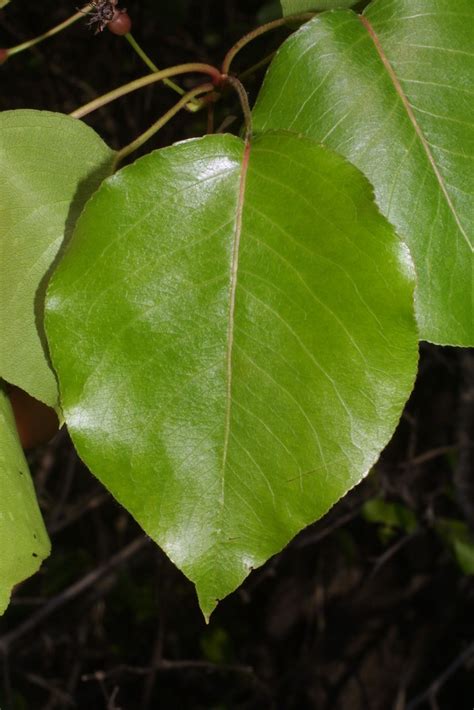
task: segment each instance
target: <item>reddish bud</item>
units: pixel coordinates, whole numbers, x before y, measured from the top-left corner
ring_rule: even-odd
[[[117,35],[124,35],[129,33],[131,29],[132,25],[131,19],[126,11],[118,11],[117,15],[112,21],[107,24],[107,28],[113,33]]]
[[[9,54],[7,49],[4,49],[0,48],[0,65],[2,65],[8,58]]]

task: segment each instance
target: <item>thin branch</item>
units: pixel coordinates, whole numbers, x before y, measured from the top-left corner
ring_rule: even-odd
[[[149,543],[149,538],[145,536],[137,538],[127,546],[114,555],[106,562],[70,586],[52,599],[43,607],[10,632],[0,638],[0,653],[6,654],[14,643],[37,627],[41,622],[63,606],[77,597],[95,584],[117,566],[121,565]]]
[[[414,710],[425,702],[435,700],[442,688],[455,672],[474,655],[474,641],[460,654],[453,660],[433,683],[425,690],[408,703],[405,710]]]
[[[454,474],[454,482],[458,501],[470,529],[474,532],[474,483],[472,474],[474,469],[474,373],[474,353],[466,351],[461,354],[461,368],[463,379],[461,387],[458,415],[458,429],[457,433],[459,452]]]
[[[38,36],[15,46],[11,47],[6,50],[9,57],[31,48],[43,41],[59,33],[85,16],[92,7],[91,3],[88,3],[87,5],[64,21]]]

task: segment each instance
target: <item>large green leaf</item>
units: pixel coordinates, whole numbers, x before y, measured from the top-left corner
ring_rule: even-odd
[[[318,11],[339,8],[347,8],[356,4],[360,0],[281,0],[283,15],[286,16],[313,10]]]
[[[50,405],[57,405],[57,384],[49,365],[43,334],[43,301],[49,272],[85,201],[111,171],[114,154],[91,129],[81,122],[60,114],[29,110],[5,111],[0,114],[0,320],[2,328],[0,343],[0,378],[19,386],[38,399]]]
[[[9,400],[0,388],[0,544],[1,548],[0,559],[0,615],[4,612],[8,604],[12,588],[17,584],[35,573],[39,568],[42,561],[50,554],[50,543],[44,526],[26,461],[20,445]]]
[[[283,133],[261,137],[250,148],[233,136],[211,136],[153,153],[106,181],[84,209],[68,251],[49,285],[45,322],[54,365],[58,373],[65,417],[80,456],[178,566],[196,583],[202,610],[209,615],[218,600],[237,587],[250,571],[283,547],[296,532],[326,512],[333,503],[367,473],[392,434],[413,383],[417,361],[417,337],[412,304],[413,275],[408,251],[376,209],[369,184],[351,164],[308,140]]]
[[[417,273],[417,315],[422,338],[441,344],[474,345],[473,266],[474,123],[473,118],[474,78],[474,1],[465,0],[375,0],[360,18],[351,11],[338,11],[320,16],[304,26],[284,44],[271,67],[254,113],[256,130],[283,128],[306,134],[343,154],[363,171],[375,186],[376,198],[383,212],[406,240],[413,256]]]

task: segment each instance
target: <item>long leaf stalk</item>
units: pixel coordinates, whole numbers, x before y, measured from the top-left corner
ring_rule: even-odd
[[[236,77],[229,75],[227,76],[223,75],[223,82],[227,83],[236,91],[242,108],[246,129],[246,140],[250,139],[252,132],[252,115],[247,93],[242,83]]]
[[[215,88],[212,83],[205,83],[185,93],[179,101],[144,132],[133,141],[118,152],[114,164],[115,170],[119,163],[129,155],[138,149],[143,145],[165,125],[181,110],[186,107],[188,103],[198,96],[204,94],[212,92]]]
[[[156,72],[132,81],[110,92],[99,97],[70,113],[70,117],[81,118],[102,107],[134,91],[138,90],[154,83],[161,82],[163,79],[189,73],[195,73],[208,75],[213,80],[213,85],[217,85],[221,82],[222,78],[221,74],[217,68],[211,65],[202,63],[187,63]]]
[[[238,53],[248,44],[264,34],[292,23],[297,23],[301,24],[313,18],[316,13],[300,13],[300,14],[289,16],[264,24],[245,35],[227,52],[222,64],[222,73],[228,75],[232,62]]]

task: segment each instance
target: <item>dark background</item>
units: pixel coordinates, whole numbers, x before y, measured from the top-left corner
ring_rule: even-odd
[[[193,588],[96,481],[77,458],[65,432],[28,456],[53,546],[53,554],[36,577],[19,587],[8,612],[0,621],[0,706],[3,710],[87,708],[93,710],[226,709],[409,710],[420,708],[467,710],[474,708],[474,583],[456,558],[454,546],[462,539],[474,572],[474,550],[467,536],[473,525],[472,450],[474,383],[472,353],[422,344],[419,378],[393,440],[366,481],[339,502],[325,518],[301,533],[284,551],[251,575],[242,588],[221,603],[206,627]],[[100,94],[147,72],[125,40],[106,32],[96,38],[81,22],[57,37],[9,60],[0,70],[0,110],[25,107],[69,112]],[[176,0],[165,2],[130,0],[127,5],[134,22],[133,33],[160,67],[191,61],[220,62],[227,49],[244,33],[278,13],[278,4],[237,0]],[[128,143],[176,101],[171,91],[157,85],[122,99],[86,119],[115,148]],[[73,3],[14,0],[0,15],[0,46],[11,46],[41,32],[76,11]],[[145,151],[205,132],[207,117],[183,112],[145,147]],[[248,47],[237,60],[234,69],[243,71],[277,48],[288,32],[279,30]],[[217,124],[234,115],[230,130],[238,132],[241,120],[239,104],[231,93],[217,107]],[[366,504],[374,499],[393,504],[391,526],[386,513],[375,523]],[[244,82],[253,100],[262,78],[262,70]]]

